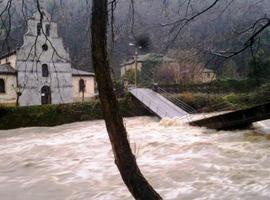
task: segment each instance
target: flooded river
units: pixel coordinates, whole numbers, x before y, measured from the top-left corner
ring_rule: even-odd
[[[142,171],[147,178],[162,196],[166,199],[179,199],[215,200],[219,199],[230,200],[270,200],[270,137],[251,130],[229,132],[208,130],[203,128],[191,127],[185,124],[180,120],[164,120],[160,122],[158,119],[149,117],[140,117],[136,118],[124,119],[129,133],[129,139]],[[90,199],[105,200],[127,200],[132,198],[120,178],[118,170],[114,164],[110,145],[103,121],[92,121],[72,124],[50,128],[32,128],[4,131],[0,131],[0,200],[86,200]]]

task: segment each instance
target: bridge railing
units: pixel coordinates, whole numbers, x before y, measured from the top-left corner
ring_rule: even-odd
[[[159,93],[168,100],[174,104],[181,108],[187,112],[191,114],[195,114],[198,112],[195,109],[179,99],[172,94],[163,89],[157,85],[155,85],[155,88],[157,91]],[[153,75],[153,72],[148,71],[144,70],[144,76],[148,78],[150,80]],[[147,85],[146,87],[152,89],[151,86]]]
[[[167,99],[179,107],[183,109],[187,112],[191,114],[195,114],[198,112],[195,109],[179,99],[173,95],[174,94],[169,93],[160,87],[157,87],[157,90],[159,94],[160,94]]]

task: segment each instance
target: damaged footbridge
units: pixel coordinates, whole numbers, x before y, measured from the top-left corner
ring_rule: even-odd
[[[183,118],[196,113],[196,110],[190,106],[180,100],[175,98],[170,94],[163,90],[159,88],[159,91],[154,91],[148,88],[133,88],[128,91],[136,98],[149,110],[161,119],[166,118]],[[270,119],[270,102],[265,104],[261,105],[250,108],[249,109],[239,110],[227,113],[212,117],[190,122],[190,125],[197,126],[205,127],[213,129],[222,130],[242,128],[249,127],[254,122],[263,120]]]

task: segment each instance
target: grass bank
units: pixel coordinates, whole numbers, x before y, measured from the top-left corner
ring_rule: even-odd
[[[173,95],[172,99],[180,99],[187,104],[194,108],[199,112],[212,112],[230,110],[235,110],[244,109],[259,105],[270,102],[270,82],[259,86],[253,86],[252,83],[249,83],[249,87],[244,88],[248,83],[245,81],[234,81],[233,84],[228,81],[226,82],[218,82],[221,89],[214,89],[218,87],[215,82],[210,88],[206,87],[208,84],[203,84],[196,88],[195,86],[189,90],[183,90],[179,93]],[[174,91],[171,87],[170,90]]]
[[[71,104],[55,105],[34,106],[28,107],[0,107],[0,129],[3,130],[19,128],[24,127],[37,127],[42,126],[47,127],[60,125],[75,122],[94,120],[103,119],[103,113],[102,115],[101,105],[99,101],[94,101],[92,102]],[[119,100],[119,104],[122,116],[127,117],[149,115],[149,113],[143,106],[130,96]]]
[[[199,112],[212,112],[230,110],[236,110],[249,108],[255,106],[269,102],[270,102],[270,93],[266,93],[258,91],[254,92],[246,93],[235,93],[221,94],[193,93],[187,92],[177,95],[176,96],[187,104],[194,108]]]

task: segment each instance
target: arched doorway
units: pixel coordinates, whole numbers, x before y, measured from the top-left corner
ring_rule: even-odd
[[[43,86],[41,90],[41,103],[42,105],[51,104],[51,90],[49,86]]]

